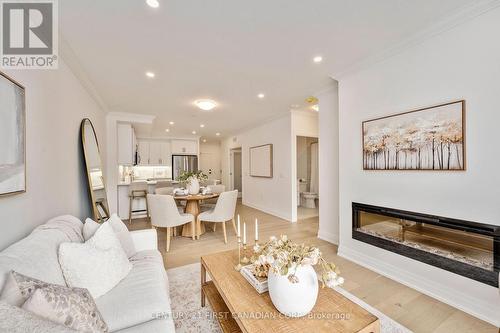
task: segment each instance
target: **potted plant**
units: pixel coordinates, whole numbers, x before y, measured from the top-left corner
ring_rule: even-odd
[[[320,265],[323,271],[320,279],[323,287],[333,288],[342,284],[345,280],[339,276],[339,272],[335,264],[326,261],[318,248],[295,243],[288,239],[286,235],[282,235],[279,239],[273,236],[264,246],[254,245],[254,251],[257,257],[254,263],[254,273],[262,276],[263,272],[267,272],[269,293],[274,306],[282,313],[291,317],[299,317],[304,316],[312,310],[316,302],[318,293],[318,277],[312,265]]]
[[[200,187],[200,181],[207,180],[209,177],[200,170],[199,171],[191,172],[182,172],[178,178],[177,180],[180,182],[184,183],[186,187],[188,190],[189,194],[194,195],[199,193]]]

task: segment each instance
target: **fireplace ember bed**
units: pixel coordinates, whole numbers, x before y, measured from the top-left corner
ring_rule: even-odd
[[[486,224],[455,219],[388,208],[356,203],[352,203],[353,224],[352,238],[410,258],[432,265],[469,278],[495,287],[499,287],[500,257],[500,226]]]

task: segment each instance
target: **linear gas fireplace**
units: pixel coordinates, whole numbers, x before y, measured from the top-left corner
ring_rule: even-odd
[[[500,226],[491,225],[405,211],[357,203],[352,203],[353,215],[353,228],[352,237],[355,239],[452,272],[481,282],[495,287],[499,287],[500,257]]]

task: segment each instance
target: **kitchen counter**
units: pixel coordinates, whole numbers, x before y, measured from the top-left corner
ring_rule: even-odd
[[[127,182],[119,181],[118,184],[118,186],[128,186],[132,183],[131,182]],[[158,180],[148,180],[146,181],[148,185],[156,185],[158,182]],[[160,181],[168,181],[173,183],[171,184],[178,184],[179,182],[171,180],[163,180],[163,179]],[[132,182],[143,182],[143,180],[135,180]]]

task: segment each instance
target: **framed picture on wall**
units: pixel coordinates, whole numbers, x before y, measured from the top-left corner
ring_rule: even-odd
[[[267,144],[263,145],[249,148],[250,176],[254,177],[271,178],[273,177],[273,144]]]
[[[465,140],[465,100],[448,103],[362,122],[363,162],[363,169],[368,170],[425,170],[448,171],[461,171],[466,169]]]
[[[26,117],[25,110],[25,88],[7,76],[0,72],[0,195],[5,195],[26,192],[26,174],[25,151],[25,121]]]

